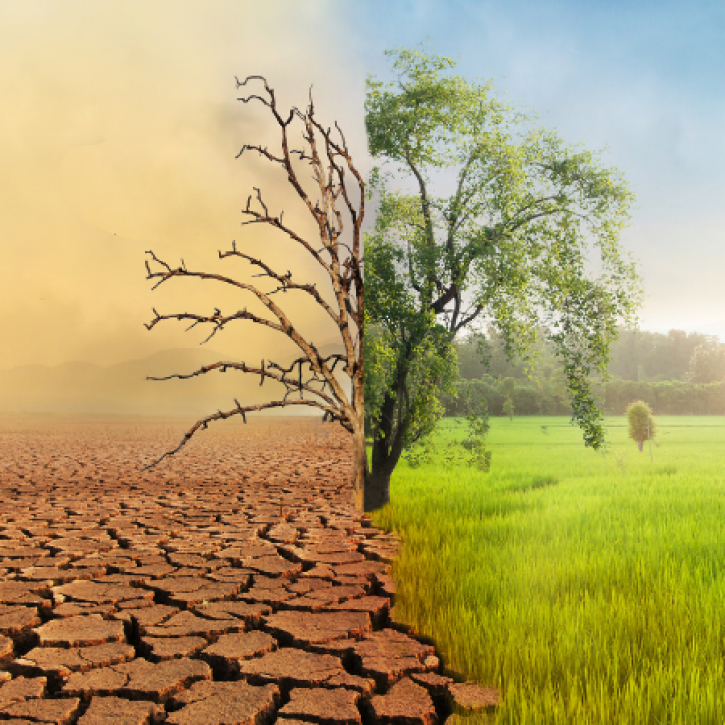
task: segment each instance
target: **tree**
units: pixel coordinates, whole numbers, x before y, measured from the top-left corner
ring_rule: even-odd
[[[506,397],[503,404],[502,410],[504,415],[509,417],[510,422],[513,418],[514,412],[514,405],[510,397]]]
[[[647,440],[651,441],[655,437],[656,431],[656,425],[650,407],[644,402],[640,400],[632,403],[628,407],[626,413],[629,429],[629,437],[637,442],[639,451],[643,451],[643,443]]]
[[[719,382],[725,380],[725,345],[710,342],[696,347],[689,362],[688,379],[694,383],[706,383]]]
[[[585,444],[598,449],[605,440],[600,415],[590,390],[589,377],[594,370],[605,374],[608,350],[619,323],[631,324],[639,295],[637,274],[618,244],[633,196],[617,171],[600,167],[593,153],[566,146],[557,136],[493,97],[490,84],[470,84],[462,77],[441,77],[441,72],[456,65],[450,59],[409,50],[389,51],[399,82],[385,86],[368,76],[365,118],[370,154],[402,170],[415,189],[412,193],[388,188],[392,174],[375,167],[370,175],[369,198],[376,192],[380,205],[373,232],[366,236],[367,321],[383,327],[385,376],[366,381],[366,391],[376,389],[375,397],[366,399],[366,413],[373,433],[372,466],[366,485],[366,499],[378,507],[389,500],[390,476],[415,425],[421,435],[435,430],[435,414],[422,426],[416,420],[448,384],[450,369],[441,363],[438,389],[411,385],[411,372],[423,350],[437,349],[447,360],[455,334],[488,319],[504,338],[506,353],[527,356],[542,325],[547,325],[565,371],[574,418],[583,430]],[[440,198],[431,194],[429,172],[459,165],[453,195]],[[599,251],[597,276],[586,272],[590,249]]]
[[[642,381],[647,380],[683,380],[687,378],[688,366],[696,346],[712,344],[711,336],[671,329],[666,336],[660,333],[637,330],[619,330],[617,339],[612,346],[610,352],[612,360],[607,372],[624,380]]]
[[[323,421],[337,422],[352,435],[354,450],[354,502],[359,510],[363,509],[365,471],[367,467],[364,444],[363,341],[364,294],[360,245],[365,193],[364,182],[352,163],[342,131],[335,123],[342,144],[332,141],[330,127],[326,130],[315,120],[311,91],[309,105],[304,114],[292,107],[286,120],[278,113],[274,93],[263,76],[249,76],[242,82],[236,80],[237,88],[244,87],[251,80],[262,80],[268,98],[254,94],[238,99],[246,104],[254,98],[268,107],[281,130],[282,155],[277,157],[261,146],[245,144],[237,158],[248,149],[281,166],[319,229],[319,239],[313,243],[283,222],[283,211],[276,216],[263,201],[260,190],[253,186],[260,209],[251,209],[251,193],[243,213],[254,218],[242,224],[265,223],[282,232],[306,249],[328,276],[334,292],[334,303],[325,300],[313,283],[294,282],[292,273],[281,274],[261,260],[238,251],[234,242],[230,251],[218,252],[219,258],[240,257],[261,270],[256,276],[269,278],[277,287],[265,293],[256,286],[217,274],[188,271],[184,263],[175,269],[148,251],[157,271],[153,271],[147,259],[147,279],[159,279],[153,289],[174,277],[191,277],[223,283],[251,293],[270,311],[270,318],[259,316],[244,309],[224,315],[217,307],[212,314],[177,313],[161,315],[154,309],[155,318],[146,326],[149,330],[164,319],[192,320],[190,328],[202,324],[212,325],[212,331],[204,343],[235,320],[246,320],[275,330],[291,339],[303,353],[286,368],[270,360],[262,360],[259,367],[240,362],[221,361],[189,373],[149,379],[189,378],[216,370],[233,370],[260,376],[260,386],[268,379],[284,384],[286,391],[282,399],[256,405],[242,405],[235,399],[235,408],[209,415],[195,423],[176,448],[165,453],[148,468],[180,450],[200,428],[205,430],[210,422],[240,415],[246,423],[246,413],[267,408],[305,405],[319,408],[324,412]],[[346,352],[322,357],[312,341],[302,336],[289,317],[272,298],[273,294],[295,291],[311,296],[337,325]],[[313,201],[302,186],[292,162],[293,153],[311,166],[321,198]],[[288,129],[295,117],[304,123],[302,135],[307,144],[302,150],[289,150]],[[351,199],[344,181],[345,163],[357,183],[360,195],[359,208]],[[341,196],[352,220],[350,243],[340,240],[344,228],[343,217],[338,207]],[[347,394],[334,373],[339,363],[351,382],[351,396]],[[316,132],[321,135],[324,143],[324,156],[318,151]],[[288,397],[299,392],[299,400]]]

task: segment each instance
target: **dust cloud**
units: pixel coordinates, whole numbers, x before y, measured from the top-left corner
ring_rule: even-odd
[[[332,1],[242,3],[169,0],[146,3],[119,1],[42,0],[32,3],[5,3],[0,10],[0,92],[5,110],[0,116],[0,183],[2,243],[0,247],[0,371],[30,364],[54,366],[74,360],[107,367],[169,349],[196,347],[210,330],[185,331],[183,323],[168,322],[146,331],[154,306],[162,313],[251,310],[266,311],[250,294],[200,279],[174,280],[152,293],[144,265],[147,249],[176,267],[183,258],[188,269],[222,273],[243,281],[254,281],[246,261],[217,259],[217,251],[231,248],[231,242],[281,272],[292,270],[299,280],[324,282],[311,259],[284,235],[259,224],[240,228],[247,197],[257,185],[266,204],[299,232],[314,238],[316,228],[280,168],[250,152],[234,160],[245,142],[279,149],[280,133],[267,109],[257,102],[239,103],[234,76],[265,75],[285,116],[293,105],[305,110],[311,84],[316,116],[326,126],[341,125],[355,164],[364,175],[369,167],[363,121],[364,71],[347,51],[346,31]],[[310,300],[290,293],[282,302],[299,329],[318,343],[330,342],[337,330]],[[215,340],[217,348],[251,358],[261,357],[272,338],[252,322],[239,322]],[[250,81],[245,91],[260,93],[263,84]],[[293,144],[299,137],[300,123],[292,133]]]

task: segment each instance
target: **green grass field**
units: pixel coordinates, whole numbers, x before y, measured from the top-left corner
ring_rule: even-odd
[[[628,437],[625,417],[606,418],[609,451],[604,454],[584,448],[580,431],[565,418],[492,418],[488,446],[493,455],[490,473],[438,461],[413,469],[401,460],[391,482],[391,504],[373,515],[375,524],[402,534],[405,544],[392,570],[398,588],[396,616],[435,641],[447,669],[502,690],[502,701],[495,721],[473,716],[470,721],[514,725],[692,725],[725,723],[725,417],[670,417],[657,418],[658,434],[652,447],[653,464],[646,444],[642,454]],[[457,426],[453,419],[444,419],[438,439],[445,443]]]

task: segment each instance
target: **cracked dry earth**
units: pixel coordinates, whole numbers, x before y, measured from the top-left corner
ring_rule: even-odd
[[[445,677],[433,646],[416,638],[390,611],[395,589],[388,568],[400,542],[376,528],[351,506],[351,452],[349,436],[338,426],[288,419],[250,421],[247,426],[230,421],[194,438],[177,456],[144,473],[138,469],[181,440],[188,420],[2,416],[0,428],[0,724],[138,725],[162,722],[178,725],[428,724],[458,721],[460,713],[496,705],[497,691]]]

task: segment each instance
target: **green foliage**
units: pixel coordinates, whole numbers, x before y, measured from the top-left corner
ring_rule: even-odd
[[[439,452],[438,447],[435,443],[434,436],[427,435],[414,445],[407,448],[401,457],[408,463],[411,468],[417,468],[423,465],[429,465],[434,459]]]
[[[564,382],[553,382],[548,379],[516,380],[510,400],[517,415],[571,415],[571,407],[568,401]],[[457,391],[456,395],[447,394],[441,395],[441,401],[445,408],[447,416],[465,416],[465,407],[463,401],[468,392],[485,400],[491,415],[509,415],[504,410],[504,404],[507,399],[506,392],[503,388],[502,381],[491,376],[485,376],[481,379],[467,380],[459,380],[455,383]]]
[[[673,329],[666,334],[618,327],[610,346],[610,360],[607,367],[607,373],[616,379],[639,382],[686,381],[692,358],[696,348],[700,345],[710,349],[719,347],[716,339],[710,336]],[[487,374],[499,377],[510,377],[521,380],[533,373],[537,377],[550,378],[563,372],[563,367],[556,357],[554,344],[548,339],[548,330],[539,330],[532,352],[536,359],[536,366],[532,369],[522,357],[508,358],[505,353],[505,341],[495,328],[489,326],[485,334],[475,331],[453,342],[458,354],[460,375],[467,379],[480,378]]]
[[[368,309],[365,313],[366,320],[365,327],[365,364],[364,387],[365,409],[365,426],[366,436],[371,436],[373,427],[379,423],[380,415],[380,409],[385,392],[389,389],[394,374],[396,362],[396,352],[391,343],[390,336],[383,327],[369,324]]]
[[[606,383],[605,391],[606,397],[605,408],[611,414],[623,414],[629,402],[633,399],[640,399],[656,409],[659,414],[676,415],[725,415],[725,382],[705,384],[675,381],[647,382],[638,383],[630,381],[621,381],[613,380]]]
[[[656,332],[618,327],[610,346],[610,359],[606,372],[615,379],[639,382],[686,381],[695,350],[700,346],[713,351],[722,348],[713,337],[693,332],[688,334],[682,330],[670,330],[666,335]],[[479,378],[487,374],[499,377],[510,377],[521,380],[533,373],[538,377],[550,378],[563,372],[563,367],[556,357],[556,349],[549,339],[547,330],[539,330],[533,352],[536,359],[535,369],[528,366],[527,361],[520,357],[507,358],[504,346],[505,342],[496,328],[490,326],[485,334],[474,330],[467,336],[454,341],[459,363],[460,376],[468,379]],[[711,376],[713,381],[722,379],[716,374]],[[695,382],[710,382],[709,377]]]
[[[490,471],[491,452],[487,450],[486,439],[489,429],[488,411],[485,399],[472,397],[469,390],[466,402],[467,411],[466,418],[468,429],[466,439],[461,443],[462,447],[471,454],[468,463],[479,471],[486,472]]]
[[[652,440],[656,434],[656,425],[651,410],[647,404],[642,401],[636,401],[629,405],[626,412],[626,416],[628,424],[629,437],[638,442],[641,451],[643,441]]]
[[[616,370],[626,373],[636,361],[634,379],[609,378],[605,380],[593,378],[592,389],[601,399],[602,410],[609,414],[623,415],[632,400],[641,399],[663,415],[725,415],[725,382],[699,383],[685,381],[688,363],[700,340],[709,340],[706,336],[674,330],[665,335],[643,331],[619,330],[613,349],[609,372]],[[503,338],[491,327],[486,334],[476,333],[455,342],[460,380],[456,382],[457,395],[445,394],[440,395],[447,416],[465,416],[463,401],[467,390],[485,399],[491,415],[502,415],[505,398],[511,398],[517,415],[560,415],[571,414],[563,365],[557,360],[553,343],[549,342],[544,331],[539,335],[535,351],[537,358],[536,366],[527,373],[526,362],[520,356],[509,359],[505,355]],[[637,381],[636,368],[643,367],[649,378]],[[664,371],[669,371],[676,379],[663,379]],[[717,346],[712,340],[707,345]]]
[[[393,422],[394,433],[400,427],[406,449],[432,432],[445,411],[437,396],[442,393],[455,394],[454,382],[457,366],[455,350],[449,344],[444,330],[429,315],[427,327],[417,321],[406,330],[401,324],[384,327],[380,325],[370,325],[366,327],[366,339],[365,404],[366,428],[373,438],[377,437],[381,419],[381,406],[386,395],[401,400],[401,419]],[[394,383],[401,371],[405,371],[405,385],[396,388]],[[374,305],[367,303],[365,315]],[[409,336],[411,327],[415,332]]]
[[[467,434],[465,439],[454,438],[449,441],[443,451],[436,441],[435,430],[428,434],[414,447],[404,453],[403,457],[411,468],[416,468],[423,464],[430,465],[435,458],[441,456],[450,464],[459,463],[464,459],[468,466],[482,472],[490,471],[491,452],[487,450],[486,440],[489,429],[488,411],[485,399],[472,396],[470,390],[465,392],[464,407],[466,412]],[[469,456],[465,457],[461,455],[461,449],[468,452]]]
[[[506,354],[534,358],[538,332],[546,324],[561,362],[573,416],[583,430],[586,445],[600,448],[605,436],[590,383],[592,373],[605,373],[609,343],[614,339],[618,323],[631,322],[639,299],[639,284],[634,265],[619,247],[619,235],[626,221],[633,196],[618,171],[601,167],[594,154],[566,144],[555,134],[492,96],[491,83],[470,83],[462,77],[440,75],[456,64],[449,59],[412,50],[389,51],[399,83],[386,85],[368,77],[365,120],[371,154],[403,171],[414,192],[388,188],[393,174],[374,168],[368,186],[369,197],[378,196],[379,208],[373,232],[366,237],[366,312],[371,322],[384,328],[393,351],[398,381],[404,379],[417,355],[439,351],[474,320],[489,317],[502,338]],[[457,188],[450,197],[435,196],[429,189],[429,171],[459,165]],[[400,414],[413,424],[415,416],[405,416],[404,385],[394,392]],[[429,389],[425,404],[435,406],[443,391]],[[586,265],[596,261],[597,277],[588,275]],[[436,337],[432,317],[446,333]],[[466,310],[462,294],[473,302]],[[426,410],[421,398],[417,416]],[[433,385],[435,374],[425,378]]]

